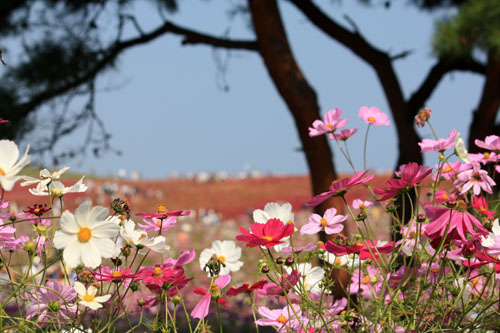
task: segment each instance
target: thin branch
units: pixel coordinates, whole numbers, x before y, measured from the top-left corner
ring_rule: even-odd
[[[343,16],[346,21],[350,24],[353,29],[353,32],[358,35],[360,35],[360,30],[358,26],[355,22],[349,15],[345,14]]]
[[[410,55],[415,51],[412,50],[406,50],[397,54],[390,56],[391,61],[393,61],[405,58]]]

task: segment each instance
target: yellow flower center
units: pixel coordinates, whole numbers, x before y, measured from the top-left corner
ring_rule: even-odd
[[[341,263],[341,259],[337,258],[336,258],[334,262],[335,265],[340,265]]]
[[[218,259],[223,263],[227,262],[226,261],[226,258],[223,256],[219,256]]]
[[[430,271],[435,274],[439,273],[440,269],[438,268],[431,268],[431,270]]]
[[[62,192],[61,189],[57,188],[53,188],[51,191],[51,193],[53,196],[58,197],[62,196]]]
[[[156,266],[153,271],[153,275],[158,278],[161,278],[163,276],[162,271],[162,269],[160,267]]]
[[[482,205],[480,206],[479,207],[479,211],[481,212],[485,212],[486,210],[486,208]]]
[[[95,296],[91,295],[87,293],[86,293],[83,298],[84,301],[88,302],[92,302],[95,298]]]
[[[219,286],[215,283],[214,283],[210,285],[210,290],[212,294],[219,292],[220,290]]]
[[[365,276],[361,281],[362,284],[369,284],[370,282],[370,278],[369,276]]]
[[[122,272],[120,271],[113,271],[112,273],[112,277],[115,278],[117,278],[122,276]]]
[[[83,243],[88,242],[92,235],[92,234],[91,230],[87,227],[84,227],[80,228],[78,233],[77,236],[79,240],[79,241]]]
[[[0,168],[0,175],[5,176],[6,174],[3,168]]]
[[[475,277],[477,278],[473,278],[471,281],[472,284],[475,285],[479,282],[479,278]]]
[[[442,199],[447,200],[448,200],[448,194],[447,193],[443,193],[441,196]]]
[[[32,211],[36,214],[38,214],[40,211],[40,209],[38,208],[36,208]]]
[[[376,121],[374,117],[368,117],[368,122],[373,123],[377,122]]]
[[[158,220],[156,223],[157,226],[160,227],[162,226],[162,220]]]
[[[366,209],[366,205],[365,207],[364,203],[361,203],[359,206],[359,208],[363,210]]]
[[[144,238],[147,237],[147,233],[142,233],[139,238],[139,240]]]
[[[484,159],[489,159],[490,158],[490,154],[488,152],[484,152],[486,153],[483,153]]]
[[[273,239],[273,237],[271,236],[264,236],[266,235],[260,237],[260,238],[265,240],[268,241],[272,241]]]
[[[408,238],[410,239],[414,239],[416,236],[416,235],[415,231],[410,231]]]
[[[333,125],[328,123],[328,124],[325,125],[330,129],[334,128],[333,127]]]
[[[287,322],[287,318],[285,316],[281,315],[277,318],[277,321],[282,324],[286,323]]]
[[[286,223],[289,225],[294,225],[294,222],[291,220],[290,220]]]
[[[453,170],[450,166],[448,166],[442,170],[444,171],[442,172],[447,173]]]
[[[328,222],[325,218],[321,218],[320,223],[322,227],[326,227],[328,224]]]
[[[160,204],[158,205],[157,206],[157,213],[159,214],[163,214],[167,212],[167,209],[165,205],[161,204]]]
[[[320,247],[324,245],[324,242],[320,241],[319,241],[316,243],[318,247]]]

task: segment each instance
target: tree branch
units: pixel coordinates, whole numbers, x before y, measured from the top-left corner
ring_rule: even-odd
[[[451,61],[446,59],[439,59],[439,61],[432,67],[424,80],[416,91],[412,94],[407,103],[413,117],[430,97],[441,80],[448,72],[456,70],[468,71],[480,74],[486,74],[486,66],[473,59],[469,60],[455,60]]]
[[[170,22],[163,22],[165,23],[153,31],[141,35],[141,36],[122,41],[118,41],[113,44],[107,49],[102,51],[102,57],[85,74],[76,79],[61,86],[44,92],[34,96],[27,102],[20,105],[20,118],[26,117],[29,113],[48,100],[65,93],[92,79],[114,62],[121,53],[132,47],[147,43],[165,34],[169,33],[184,36],[183,45],[194,44],[204,44],[218,48],[235,49],[257,51],[257,42],[249,40],[233,40],[225,38],[220,38],[206,34],[200,33],[196,31],[176,25]]]

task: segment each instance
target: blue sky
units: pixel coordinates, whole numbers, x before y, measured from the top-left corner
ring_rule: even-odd
[[[147,45],[130,50],[120,58],[117,70],[101,77],[99,83],[100,91],[96,98],[97,111],[112,136],[112,145],[123,153],[120,157],[110,153],[97,160],[91,154],[70,164],[72,169],[104,175],[116,174],[118,169],[137,170],[143,178],[161,178],[172,172],[182,173],[221,170],[238,173],[246,163],[263,172],[306,174],[307,166],[302,153],[295,150],[301,146],[291,116],[272,83],[258,54],[249,52],[231,52],[225,77],[230,91],[224,92],[217,83],[221,74],[216,68],[213,49],[206,46],[181,46],[179,37],[167,35]],[[360,106],[378,106],[383,112],[390,113],[380,85],[372,69],[348,50],[325,36],[310,23],[289,3],[279,1],[283,18],[294,53],[306,77],[317,92],[322,113],[338,106],[350,120],[347,128],[358,127],[359,131],[349,142],[349,148],[357,166],[361,167],[365,124],[356,116]],[[414,53],[394,64],[407,97],[418,86],[434,62],[430,47],[434,23],[441,13],[429,15],[399,1],[389,10],[359,6],[357,1],[330,1],[322,3],[325,11],[348,27],[343,15],[347,14],[355,21],[363,35],[376,46],[393,54],[409,49]],[[447,137],[451,129],[456,128],[466,140],[473,107],[477,106],[483,81],[478,75],[456,73],[446,76],[426,105],[433,109],[432,123],[440,137]],[[180,11],[169,18],[177,24],[218,35],[229,29],[232,38],[252,38],[243,18],[228,19],[226,2],[212,1],[180,1]],[[397,140],[395,128],[391,126],[371,129],[368,147],[368,167],[380,171],[393,168],[397,157]],[[154,8],[141,1],[135,12],[144,30],[150,30],[161,22]],[[336,168],[341,171],[350,171],[348,166],[332,141]],[[58,145],[57,150],[69,146],[83,139],[81,131]],[[419,129],[421,137],[431,137],[430,129]],[[433,165],[436,155],[429,155],[426,163]],[[224,59],[228,55],[223,51],[218,54]]]

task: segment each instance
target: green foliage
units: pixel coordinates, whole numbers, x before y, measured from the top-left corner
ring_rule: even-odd
[[[461,7],[456,15],[452,18],[437,23],[437,31],[434,37],[433,45],[434,51],[438,56],[448,56],[454,58],[459,58],[470,57],[473,51],[478,50],[487,52],[492,51],[499,54],[500,50],[500,4],[498,0],[476,0],[469,1]]]

